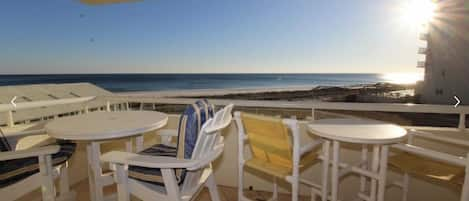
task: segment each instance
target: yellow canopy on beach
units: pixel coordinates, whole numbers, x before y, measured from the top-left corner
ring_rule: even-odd
[[[144,1],[142,0],[80,0],[80,2],[85,4],[92,5],[98,5],[107,4],[118,3],[131,2]]]

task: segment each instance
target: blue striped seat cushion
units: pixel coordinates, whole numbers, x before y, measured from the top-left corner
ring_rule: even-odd
[[[1,128],[0,129],[0,152],[9,151],[11,151],[11,148]]]
[[[0,188],[10,185],[28,177],[34,174],[39,172],[38,157],[28,157],[30,158],[14,159],[15,160],[0,161]],[[64,141],[56,142],[61,147],[58,153],[52,155],[53,165],[55,166],[60,165],[64,163],[71,157],[74,152],[76,148],[76,144]]]
[[[163,145],[156,145],[139,153],[139,154],[158,156],[166,156],[175,157],[183,159],[190,159],[196,143],[201,126],[209,119],[213,117],[214,110],[207,100],[199,100],[192,104],[187,106],[179,121],[177,148],[170,147]],[[163,181],[160,169],[154,168],[148,168],[132,166],[129,166],[129,177],[143,181],[153,183],[159,185],[163,185]],[[186,171],[182,169],[177,169],[175,173],[179,184],[182,184],[186,175]]]
[[[4,137],[0,137],[0,152],[9,151],[10,151],[10,148],[8,143]]]
[[[193,104],[188,106],[185,111],[181,117],[179,122],[178,137],[178,150],[177,157],[185,159],[191,159],[193,150],[194,150],[198,137],[199,132],[203,124],[209,119],[213,117],[214,113],[214,108],[206,99],[202,99],[197,101]]]
[[[129,177],[142,181],[149,182],[160,185],[163,185],[163,181],[160,169],[156,168],[150,168],[134,166],[129,166],[128,171]],[[177,149],[174,147],[169,146],[161,144],[157,144],[138,153],[140,154],[154,156],[159,156],[176,157]],[[180,182],[180,177],[177,177],[177,180],[179,184]]]

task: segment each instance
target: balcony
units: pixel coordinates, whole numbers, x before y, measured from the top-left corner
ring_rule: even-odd
[[[429,37],[429,34],[427,33],[422,33],[419,35],[419,39],[422,40],[427,41]]]
[[[414,132],[415,137],[436,141],[440,140],[459,145],[451,147],[437,145],[433,142],[420,142],[433,148],[440,148],[449,152],[456,152],[467,154],[467,150],[460,147],[469,145],[466,126],[465,117],[469,112],[469,107],[463,106],[455,108],[449,105],[395,104],[373,103],[310,102],[300,101],[256,101],[220,99],[210,99],[211,103],[219,107],[233,102],[236,106],[235,111],[243,111],[287,117],[294,116],[300,121],[300,130],[302,130],[302,140],[312,140],[311,136],[305,130],[307,123],[314,119],[331,118],[354,118],[361,117],[378,119],[388,115],[387,119],[401,125],[405,128]],[[92,98],[73,99],[44,103],[33,103],[14,108],[8,104],[0,106],[0,112],[6,112],[5,131],[20,129],[34,123],[29,119],[38,119],[42,121],[51,115],[55,118],[61,118],[60,114],[67,113],[74,115],[96,111],[145,110],[166,112],[169,116],[167,128],[173,129],[177,127],[180,112],[186,105],[192,103],[195,99],[179,98],[163,98],[143,96],[123,96],[105,94]],[[214,168],[217,181],[222,198],[221,200],[237,200],[237,172],[233,167],[237,167],[237,146],[237,128],[233,123],[224,131],[225,143],[225,150]],[[454,201],[459,200],[459,192],[451,190],[428,181],[412,178],[410,189],[421,189],[419,190],[411,190],[409,200],[423,200],[434,201],[445,200]],[[71,188],[78,192],[78,200],[88,200],[88,183],[86,173],[87,169],[85,165],[86,152],[83,146],[79,146],[70,166],[70,181],[75,185]],[[253,176],[251,171],[245,181],[245,186],[252,186],[254,190],[245,190],[249,197],[258,200],[263,200],[270,195],[270,186],[264,181]],[[354,177],[350,177],[341,184],[340,197],[351,197],[356,190],[359,179]],[[321,177],[317,165],[307,168],[302,176],[316,180]],[[344,159],[356,159],[360,157],[356,147],[351,146],[343,152]],[[400,192],[391,189],[386,196],[386,201],[399,201]],[[107,151],[122,148],[122,141],[115,141],[102,147]],[[158,141],[154,133],[147,133],[145,137],[144,145],[148,146]],[[435,114],[445,117],[452,115],[457,117],[448,121],[451,125],[441,125],[442,120],[435,118]],[[455,164],[465,163],[467,157],[446,157]],[[282,195],[279,200],[289,200],[288,189],[281,186]],[[302,189],[300,200],[309,200],[308,189]],[[196,200],[209,200],[206,190],[202,192]],[[73,104],[74,107],[50,107],[52,104]],[[23,111],[22,115],[12,115],[8,112],[14,109]],[[400,176],[389,174],[389,181],[401,180]],[[25,200],[40,197],[39,193],[27,195]],[[105,190],[105,194],[114,193],[116,189],[110,188]],[[420,122],[425,122],[425,125],[414,125],[416,119]],[[407,149],[412,147],[395,147]],[[413,116],[414,120],[406,119]]]
[[[426,48],[420,47],[418,50],[418,54],[422,54],[426,55],[428,51],[428,48]]]
[[[426,62],[424,61],[418,61],[417,64],[417,68],[425,68],[426,64]]]

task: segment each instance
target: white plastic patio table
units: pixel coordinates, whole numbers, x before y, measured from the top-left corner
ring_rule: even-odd
[[[136,136],[136,151],[143,150],[143,133],[156,130],[166,125],[168,118],[166,114],[160,112],[148,111],[120,111],[118,112],[94,112],[81,115],[60,118],[52,121],[45,125],[48,135],[54,138],[77,141],[90,141],[87,146],[88,162],[88,169],[90,189],[90,196],[92,201],[101,201],[105,199],[103,195],[103,187],[109,185],[113,184],[113,179],[111,174],[103,174],[99,158],[101,154],[100,147],[100,142],[116,139]],[[131,139],[126,144],[127,151],[132,151]]]
[[[407,134],[406,130],[396,125],[388,123],[373,120],[357,119],[322,119],[314,121],[308,125],[310,132],[328,141],[324,144],[323,150],[328,153],[330,144],[332,142],[331,196],[331,201],[337,201],[338,197],[339,183],[339,167],[350,170],[361,175],[360,182],[360,191],[358,195],[361,200],[377,201],[384,201],[384,195],[386,183],[387,159],[388,159],[389,145],[400,142]],[[357,166],[351,166],[339,161],[340,142],[362,144],[361,163]],[[368,146],[373,146],[371,168],[367,166]],[[364,194],[367,182],[366,177],[371,178],[370,193],[369,195]],[[324,163],[328,164],[330,160],[328,154],[324,154]]]

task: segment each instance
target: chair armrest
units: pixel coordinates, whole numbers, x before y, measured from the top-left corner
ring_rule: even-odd
[[[219,145],[215,148],[216,149],[207,154],[207,156],[200,160],[198,162],[195,166],[188,168],[187,169],[187,170],[192,171],[197,170],[203,168],[207,166],[216,159],[223,153],[224,148],[224,144],[220,145]]]
[[[4,136],[9,145],[12,150],[12,151],[16,150],[17,145],[20,140],[27,137],[31,136],[46,135],[47,133],[45,129],[43,128],[39,128],[37,129],[26,130],[20,131],[13,131],[9,129],[4,130],[0,129],[0,133]]]
[[[162,136],[177,137],[178,135],[178,130],[176,129],[160,129],[162,130],[158,130],[157,133],[158,135]]]
[[[1,152],[0,153],[0,161],[10,160],[17,159],[32,157],[36,157],[45,155],[49,155],[57,153],[60,149],[60,146],[56,145],[50,145],[52,146],[47,146],[34,148],[22,150],[15,151]]]
[[[209,126],[206,128],[206,132],[209,133],[213,133],[221,130],[227,127],[231,124],[232,120],[231,114],[229,118],[229,119],[225,121],[222,125],[214,126]]]
[[[114,151],[106,153],[101,156],[101,161],[118,164],[138,166],[140,167],[155,168],[168,169],[183,168],[187,169],[191,171],[199,169],[204,167],[208,165],[222,154],[224,146],[224,144],[217,146],[215,150],[207,154],[207,157],[205,157],[201,160],[194,160],[180,159],[172,157],[151,156],[145,155],[141,155],[133,153],[128,152]]]
[[[46,131],[43,127],[42,129],[30,130],[15,132],[7,132],[3,131],[4,134],[7,139],[18,139],[29,136],[40,135],[46,134]]]
[[[183,159],[179,159],[172,157],[151,156],[145,155],[141,155],[133,153],[117,151],[114,151],[103,154],[100,159],[105,162],[113,163],[117,164],[130,165],[142,167],[153,168],[169,169],[180,168],[189,168],[193,167],[197,165],[198,161],[192,160]]]
[[[300,156],[304,155],[304,154],[309,152],[316,148],[324,142],[325,141],[321,139],[317,139],[312,142],[307,144],[308,145],[305,145],[300,148]]]
[[[413,127],[415,128],[408,129],[408,135],[412,135],[416,137],[424,138],[435,141],[441,143],[451,144],[456,145],[467,147],[469,147],[469,138],[466,137],[462,138],[457,138],[454,136],[444,136],[451,133],[452,134],[460,134],[461,136],[465,136],[468,134],[467,131],[463,131],[456,129],[445,129],[433,128],[413,129],[418,127]],[[443,132],[446,134],[442,135],[438,135],[437,133],[439,132]]]
[[[414,154],[425,157],[444,162],[446,162],[459,166],[466,166],[467,160],[467,158],[463,157],[456,156],[451,154],[441,152],[425,148],[413,145],[407,144],[403,144],[399,143],[391,146],[396,149]]]
[[[167,145],[172,146],[175,145],[171,143],[173,137],[177,137],[178,135],[178,130],[176,129],[162,129],[157,131],[157,136],[158,134],[161,138],[161,143]]]

